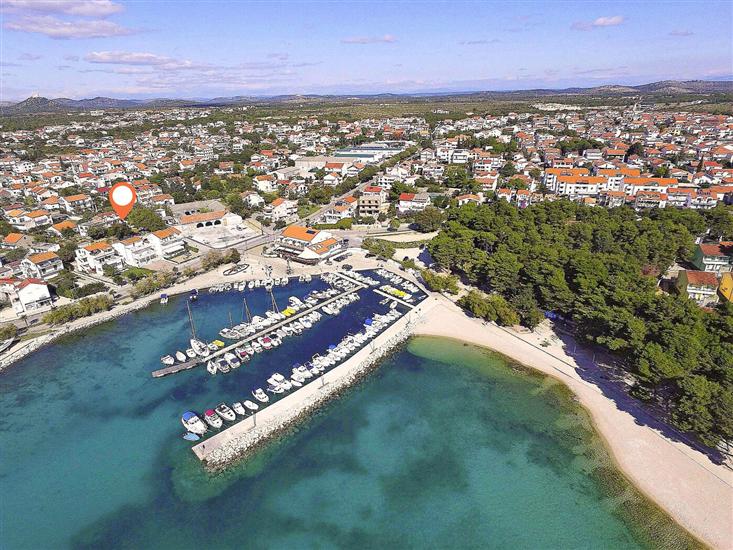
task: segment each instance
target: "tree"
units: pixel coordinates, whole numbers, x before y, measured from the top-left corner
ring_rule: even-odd
[[[417,230],[424,233],[435,231],[439,229],[444,219],[443,212],[433,206],[429,206],[414,215],[414,225]]]
[[[165,229],[166,225],[162,218],[153,210],[144,206],[136,204],[125,220],[128,223],[139,230],[149,232]]]
[[[509,161],[503,165],[499,172],[501,176],[505,178],[509,178],[517,173],[513,162]]]
[[[369,252],[382,259],[391,259],[394,255],[396,251],[396,247],[393,243],[381,239],[369,238],[365,238],[362,243],[362,248],[365,248]]]
[[[389,228],[392,230],[397,230],[400,228],[401,224],[400,220],[396,218],[392,218],[389,223]]]
[[[631,156],[635,155],[640,157],[644,157],[644,151],[643,144],[639,142],[634,142],[629,148],[626,153],[626,157],[627,159]]]
[[[18,331],[17,326],[11,323],[0,325],[0,340],[5,340],[18,337],[17,336]]]

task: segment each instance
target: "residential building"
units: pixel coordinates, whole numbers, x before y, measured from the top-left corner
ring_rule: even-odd
[[[698,270],[716,273],[727,272],[733,270],[733,241],[725,241],[716,243],[702,243],[697,245],[693,256],[692,263]]]
[[[134,267],[141,267],[158,259],[155,249],[150,243],[146,237],[138,236],[134,236],[112,244],[113,248],[125,264]]]
[[[89,273],[95,273],[98,275],[103,275],[105,265],[115,270],[121,270],[123,267],[123,259],[109,243],[105,241],[99,241],[78,248],[75,253],[77,265],[80,270]]]
[[[715,273],[703,271],[695,271],[683,270],[679,272],[677,283],[677,287],[689,297],[701,306],[706,306],[714,304],[718,302],[717,290],[719,285],[718,280]]]
[[[23,280],[10,278],[8,279],[0,279],[0,296],[5,301],[9,302],[17,315],[30,314],[48,307],[52,305],[52,298],[48,284],[44,281],[40,279],[31,277]]]
[[[158,258],[171,258],[177,256],[185,251],[185,243],[179,230],[173,227],[152,232],[148,237],[150,243],[153,247]]]
[[[21,261],[21,268],[25,276],[29,278],[49,279],[57,275],[63,268],[63,263],[59,257],[55,252],[48,251],[29,255]]]

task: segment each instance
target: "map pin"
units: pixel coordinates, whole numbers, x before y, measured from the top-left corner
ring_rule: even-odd
[[[124,220],[131,210],[136,200],[136,194],[135,190],[129,182],[119,182],[112,187],[109,193],[109,198],[111,205],[120,218],[120,219]]]

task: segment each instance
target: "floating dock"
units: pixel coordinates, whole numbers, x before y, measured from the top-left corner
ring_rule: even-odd
[[[182,363],[178,363],[158,370],[152,372],[152,376],[155,378],[159,378],[167,375],[172,374],[193,368],[199,365],[200,361],[196,359],[194,359]]]

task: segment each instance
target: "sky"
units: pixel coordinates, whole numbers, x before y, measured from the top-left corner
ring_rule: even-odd
[[[122,0],[0,0],[0,101],[20,100],[32,95],[75,98],[102,96],[125,98],[207,98],[238,95],[411,93],[556,88],[610,84],[640,84],[669,79],[729,80],[733,78],[733,2],[705,1],[581,2],[563,1],[352,1]]]

